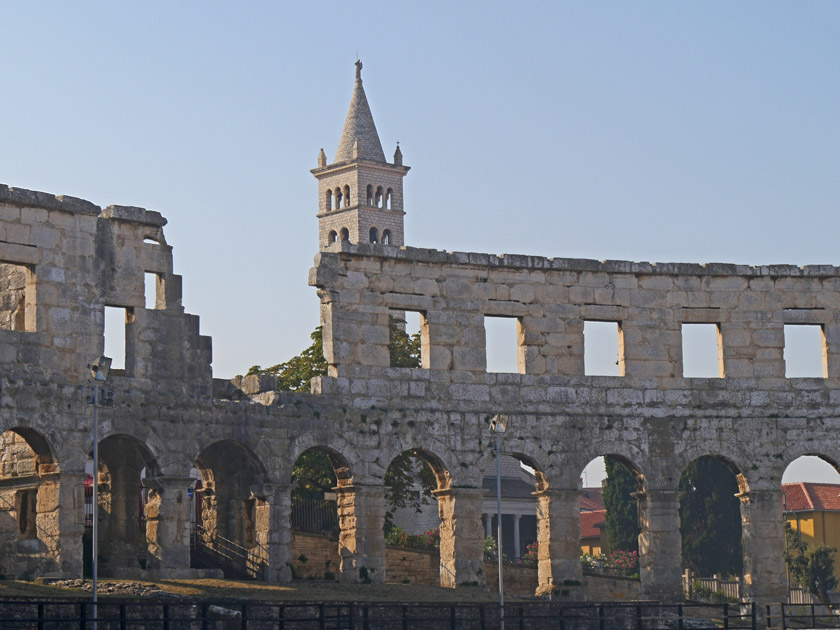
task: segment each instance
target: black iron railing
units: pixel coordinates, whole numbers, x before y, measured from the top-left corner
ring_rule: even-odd
[[[147,600],[113,601],[106,600],[97,603],[97,630],[208,630],[218,628],[245,630],[260,630],[271,628],[282,630],[494,630],[499,628],[498,603],[282,603],[229,601],[199,602]],[[740,608],[723,605],[663,605],[645,602],[594,604],[567,604],[556,602],[510,602],[505,606],[507,630],[607,630],[614,628],[637,630],[667,628],[700,630],[737,629],[756,629],[755,606],[746,604],[746,614],[740,613]],[[0,623],[4,629],[15,630],[86,630],[92,627],[93,609],[89,602],[0,600]]]
[[[768,627],[787,629],[804,628],[840,628],[840,606],[836,605],[827,606],[820,604],[785,604],[768,605],[766,610]]]
[[[197,551],[215,560],[219,568],[229,568],[242,577],[257,578],[261,576],[264,567],[268,565],[268,554],[266,549],[258,544],[248,547],[210,531],[197,524],[193,523],[191,527],[190,545],[192,551]]]

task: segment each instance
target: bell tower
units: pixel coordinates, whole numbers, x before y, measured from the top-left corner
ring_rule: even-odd
[[[410,168],[402,164],[402,155],[398,142],[392,163],[387,163],[364,90],[361,76],[362,62],[357,59],[355,84],[348,112],[334,161],[329,165],[323,148],[319,154],[317,168],[310,170],[318,181],[319,249],[339,240],[348,240],[353,243],[377,243],[398,246],[404,245],[403,179]]]

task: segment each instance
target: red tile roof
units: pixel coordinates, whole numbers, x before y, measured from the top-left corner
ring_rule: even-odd
[[[782,485],[786,500],[786,511],[840,511],[840,484],[835,484],[804,482]]]
[[[605,507],[603,501],[603,491],[601,487],[584,487],[580,496],[580,510],[583,511],[604,510]]]
[[[580,520],[581,538],[593,538],[600,537],[601,529],[605,524],[606,510],[599,510],[580,512]]]

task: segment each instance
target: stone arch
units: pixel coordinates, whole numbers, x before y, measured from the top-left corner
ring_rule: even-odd
[[[383,207],[383,189],[381,186],[377,186],[375,193],[374,200],[374,205],[379,208]]]
[[[341,187],[337,187],[334,192],[335,204],[335,209],[337,210],[343,208],[343,193]]]
[[[775,485],[781,485],[783,477],[789,466],[802,457],[817,457],[840,473],[840,448],[830,443],[821,444],[817,446],[809,444],[804,444],[798,443],[786,445],[783,458],[774,458],[774,465],[772,473],[773,479],[778,481]]]
[[[327,242],[329,244],[333,243],[338,242],[338,235],[336,231],[335,230],[331,230],[328,235]]]
[[[440,552],[441,536],[447,537],[441,518],[446,518],[447,491],[451,490],[451,474],[441,458],[428,448],[408,448],[394,455],[387,464],[384,476],[386,508],[384,522],[384,532],[388,544],[403,547],[415,548],[432,554]],[[397,562],[398,554],[386,554],[386,570],[391,581],[406,579],[415,568]],[[437,573],[442,585],[446,585],[448,577],[441,572],[439,559],[432,556],[429,561],[429,569]],[[395,482],[401,487],[401,494],[397,503],[392,499],[389,486]]]
[[[734,573],[740,576],[743,570],[744,553],[743,544],[746,532],[742,530],[742,519],[750,494],[749,486],[746,477],[732,459],[723,455],[710,453],[692,459],[681,470],[679,485],[679,510],[678,519],[680,530],[682,566],[693,570],[700,577],[709,577],[713,574],[729,575]],[[722,552],[714,556],[710,553],[696,553],[697,546],[704,544],[710,549]],[[716,499],[713,510],[709,512],[709,502]]]
[[[0,433],[0,571],[8,576],[30,579],[47,571],[56,571],[60,551],[58,526],[60,479],[58,465],[52,448],[47,438],[36,430],[26,427],[14,426]]]
[[[340,231],[340,240],[343,241],[349,241],[349,231],[346,227],[342,227]]]
[[[372,185],[368,184],[366,188],[366,205],[371,206],[375,205],[374,204],[373,189]]]
[[[156,459],[146,444],[133,436],[117,433],[103,438],[99,444],[99,471],[93,471],[93,483],[98,484],[98,509],[92,510],[93,518],[99,518],[99,557],[100,571],[103,576],[119,574],[122,569],[145,569],[149,558],[146,524],[150,482],[160,475],[160,470]]]
[[[371,227],[369,231],[369,242],[375,244],[379,242],[377,228],[373,227]]]
[[[393,244],[391,242],[392,238],[390,230],[386,229],[382,231],[382,244],[385,245],[389,245]]]
[[[333,194],[331,188],[325,192],[325,211],[329,212],[332,210]]]
[[[349,185],[345,185],[343,191],[344,203],[343,207],[348,208],[351,204],[351,190]]]
[[[200,507],[197,511],[200,517],[195,528],[206,543],[213,548],[223,541],[230,541],[250,551],[256,547],[259,531],[256,514],[264,493],[262,489],[266,479],[265,467],[259,458],[250,448],[238,441],[226,439],[214,442],[203,448],[195,460],[195,466],[201,475]]]
[[[393,191],[390,187],[386,191],[384,200],[383,207],[387,209],[392,209],[392,201]]]

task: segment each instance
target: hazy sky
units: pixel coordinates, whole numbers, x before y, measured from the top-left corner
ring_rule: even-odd
[[[71,3],[3,3],[0,183],[82,197],[99,204],[139,205],[167,216],[166,238],[174,246],[175,270],[184,276],[184,304],[214,341],[214,375],[229,378],[254,364],[271,365],[300,352],[318,321],[318,301],[306,278],[317,247],[316,182],[309,172],[321,147],[333,158],[350,97],[357,53],[363,60],[365,86],[386,155],[391,156],[397,140],[411,170],[406,179],[406,243],[449,250],[655,261],[838,264],[840,156],[840,3],[832,2],[457,2],[220,3],[216,2]]]

